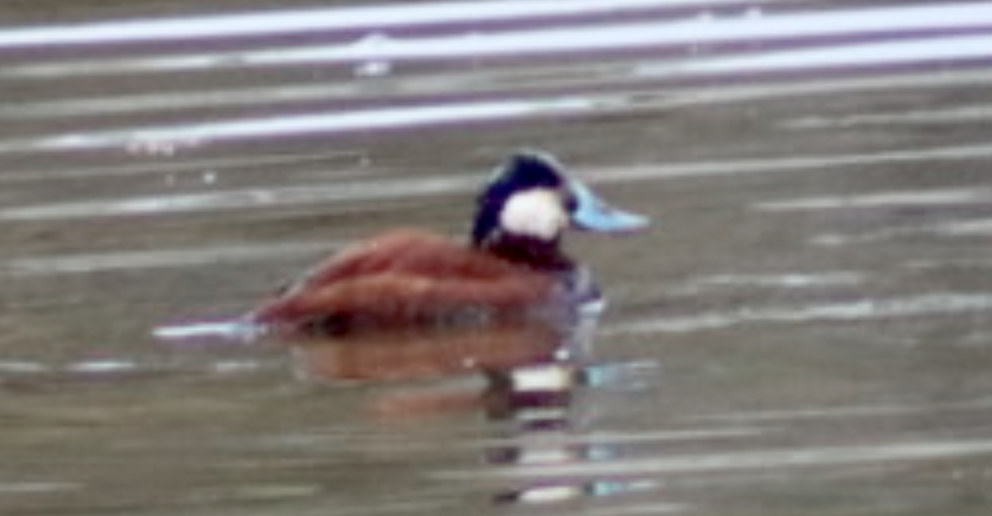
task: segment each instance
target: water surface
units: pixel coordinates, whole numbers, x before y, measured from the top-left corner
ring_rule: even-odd
[[[4,287],[0,296],[0,508],[4,514],[476,514],[524,510],[544,514],[988,514],[992,498],[992,285],[989,124],[992,117],[992,2],[630,0],[618,2],[409,2],[396,5],[170,1],[13,3],[0,9],[0,273]],[[520,396],[470,373],[418,381],[358,382],[322,377],[286,346],[194,340],[166,344],[152,337],[154,327],[235,317],[327,253],[384,228],[416,224],[459,236],[468,230],[473,192],[505,155],[522,147],[552,151],[614,203],[650,215],[656,223],[641,237],[612,240],[576,235],[567,243],[596,273],[610,301],[581,361],[523,372],[518,382],[543,389],[566,377],[575,380],[561,395]]]

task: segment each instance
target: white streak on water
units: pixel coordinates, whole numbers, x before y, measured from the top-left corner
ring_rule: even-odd
[[[748,439],[763,436],[773,432],[777,428],[749,426],[731,426],[724,425],[719,428],[699,428],[679,430],[642,431],[634,432],[595,432],[587,434],[565,434],[550,436],[542,436],[541,442],[543,445],[564,447],[573,446],[612,446],[645,443],[697,443],[707,441],[724,441],[734,439]],[[490,449],[496,447],[521,447],[526,445],[531,436],[524,435],[520,437],[501,439],[489,439],[472,442],[472,448]]]
[[[276,104],[337,99],[361,98],[368,86],[362,83],[334,84],[305,85],[279,84],[274,86],[231,88],[221,90],[179,91],[158,91],[100,97],[93,96],[48,100],[41,102],[0,105],[0,117],[8,119],[62,119],[74,117],[165,111],[192,110],[200,108],[216,109],[224,107],[256,106],[261,103],[272,105]],[[409,90],[411,80],[404,80],[402,89]],[[433,79],[424,79],[425,83],[436,84]]]
[[[2,360],[0,363],[0,375],[11,374],[36,374],[48,372],[52,369],[50,366],[37,362],[18,360]]]
[[[636,321],[603,331],[604,334],[687,333],[723,329],[748,324],[782,324],[848,322],[865,322],[893,318],[957,315],[967,313],[992,312],[992,293],[982,293],[974,294],[950,292],[946,293],[932,293],[906,297],[852,300],[848,302],[825,303],[794,306],[747,307],[737,310],[705,313],[689,316],[655,318],[643,321]]]
[[[326,62],[368,60],[406,60],[472,58],[491,56],[515,56],[625,50],[656,47],[715,44],[739,41],[754,41],[841,36],[855,34],[896,34],[915,31],[959,30],[992,26],[992,5],[965,4],[932,6],[887,8],[770,16],[758,18],[739,16],[720,18],[704,16],[686,22],[654,21],[639,23],[610,24],[564,29],[540,29],[468,36],[386,40],[377,45],[363,45],[282,51],[245,56],[245,64],[283,64],[295,62]],[[988,46],[980,46],[990,37],[945,37],[938,42],[900,42],[839,47],[842,52],[832,49],[790,52],[754,58],[719,60],[688,69],[698,71],[723,71],[752,68],[759,63],[765,68],[834,66],[839,62],[843,65],[842,53],[850,54],[853,66],[866,60],[903,62],[915,55],[926,58],[988,57]],[[795,53],[803,56],[802,62],[788,58]]]
[[[845,271],[827,271],[814,273],[762,274],[725,274],[708,276],[692,279],[684,286],[674,289],[681,292],[694,293],[719,289],[758,288],[799,289],[849,286],[856,285],[862,282],[864,278],[861,273]]]
[[[283,66],[303,63],[370,62],[387,63],[393,61],[471,59],[489,57],[519,57],[672,47],[690,47],[737,42],[749,43],[862,35],[895,35],[925,31],[962,31],[989,28],[992,24],[992,6],[972,3],[931,6],[892,7],[755,17],[746,15],[721,18],[702,16],[689,21],[651,20],[646,22],[601,24],[563,28],[548,28],[410,38],[379,38],[371,46],[364,37],[352,43],[254,52],[203,53],[181,56],[36,64],[7,67],[3,75],[28,77],[171,71],[232,66]],[[681,73],[698,74],[767,71],[925,62],[934,60],[989,59],[989,36],[948,36],[932,39],[834,46],[826,49],[804,50],[695,62],[690,65],[649,65],[640,69],[643,75]]]
[[[942,235],[961,237],[985,237],[992,236],[992,218],[981,219],[946,223],[938,225],[935,229],[935,232]]]
[[[908,71],[880,76],[851,76],[825,75],[813,81],[749,84],[721,84],[709,87],[697,87],[665,96],[665,105],[678,106],[711,106],[715,104],[740,103],[759,100],[798,98],[803,99],[818,95],[828,95],[832,97],[861,93],[884,93],[889,94],[902,91],[925,91],[964,86],[974,87],[992,82],[992,73],[985,69],[973,70],[963,68],[947,74],[935,74],[932,70]]]
[[[23,171],[7,170],[0,176],[0,183],[33,182],[47,182],[55,180],[72,180],[149,175],[164,176],[163,181],[164,185],[169,187],[187,183],[186,177],[195,175],[202,170],[210,170],[220,173],[272,169],[322,163],[326,168],[320,172],[322,177],[345,178],[357,177],[366,174],[365,170],[354,165],[362,159],[362,153],[351,151],[302,154],[253,154],[249,156],[231,155],[221,158],[189,159],[173,162],[150,161],[121,164],[92,165],[69,168],[46,169],[42,175],[32,168]],[[335,165],[344,163],[346,167],[338,169]]]
[[[580,513],[584,516],[648,516],[691,513],[693,509],[692,505],[684,504],[657,502],[643,502],[635,504],[625,502],[621,504],[613,504],[607,508],[603,509],[583,509]],[[634,486],[635,490],[654,489],[661,487],[657,483],[649,482],[641,482]]]
[[[835,117],[811,117],[792,120],[781,124],[784,128],[795,129],[844,129],[861,127],[912,125],[949,124],[958,124],[970,122],[982,122],[992,120],[992,105],[978,105],[976,106],[961,106],[950,108],[912,110],[894,113],[884,113],[864,114]]]
[[[354,132],[476,123],[527,118],[544,115],[563,115],[589,111],[597,106],[589,99],[574,97],[556,97],[543,99],[521,100],[497,100],[346,111],[338,111],[315,114],[189,124],[170,126],[87,132],[26,141],[8,141],[0,145],[0,152],[87,150],[107,148],[142,149],[195,147],[211,142],[245,139],[274,138],[293,136],[338,134]]]
[[[953,206],[976,204],[983,205],[992,204],[992,189],[979,187],[964,188],[934,189],[925,190],[889,192],[870,194],[860,194],[837,196],[823,196],[763,202],[755,205],[756,210],[778,212],[824,210],[862,208],[892,208],[915,207]]]
[[[81,490],[85,485],[73,482],[47,481],[27,481],[25,482],[0,482],[0,495],[8,496],[11,495],[42,495],[51,496],[55,494]]]
[[[223,263],[236,263],[283,258],[287,256],[306,255],[335,248],[335,244],[310,242],[270,242],[265,244],[220,246],[208,248],[144,251],[127,251],[55,256],[36,256],[0,261],[0,275],[13,276],[48,276],[54,274],[85,274],[97,272],[183,267]]]
[[[694,417],[693,421],[744,423],[793,422],[799,420],[841,419],[847,420],[853,417],[879,418],[884,417],[894,417],[953,412],[973,412],[992,409],[992,399],[980,399],[934,405],[874,405],[831,407],[793,410],[757,411],[716,414]]]
[[[153,336],[164,341],[179,342],[201,342],[205,339],[220,339],[226,342],[252,342],[266,334],[266,329],[247,321],[237,320],[229,321],[197,322],[158,327],[153,330]],[[232,372],[229,368],[226,372]],[[246,369],[243,366],[240,370]]]
[[[828,233],[816,235],[809,238],[809,242],[814,245],[826,247],[837,247],[877,243],[900,238],[928,237],[968,238],[980,238],[992,236],[992,218],[979,218],[977,219],[956,220],[925,224],[918,224],[889,227],[878,230],[850,233]]]
[[[313,185],[249,189],[238,189],[168,195],[58,203],[0,209],[0,220],[47,220],[169,214],[208,211],[254,209],[311,204],[328,204],[328,211],[343,210],[342,205],[353,206],[357,203],[405,199],[467,191],[477,187],[477,180],[470,177],[434,177],[415,180],[393,180],[353,182],[323,186]],[[255,254],[256,249],[245,249],[246,254]],[[177,260],[184,258],[182,252]],[[280,247],[273,247],[278,252]]]
[[[115,374],[126,373],[141,370],[143,366],[133,361],[125,360],[95,360],[91,361],[85,361],[72,364],[66,368],[66,372],[70,373],[99,375],[108,374]]]
[[[976,272],[982,274],[987,274],[986,269],[992,269],[992,258],[972,257],[962,256],[957,258],[913,259],[905,262],[900,266],[906,269],[919,271],[936,270],[971,269],[977,269]]]
[[[954,459],[992,454],[992,440],[963,440],[900,442],[872,445],[833,446],[778,449],[724,453],[706,453],[658,458],[632,459],[609,462],[588,462],[569,464],[553,464],[530,467],[511,467],[491,470],[474,474],[481,478],[602,478],[612,476],[625,476],[710,473],[832,466],[837,467],[871,464],[914,462]],[[473,474],[466,472],[451,472],[452,476],[464,477]]]
[[[721,58],[699,61],[674,69],[670,66],[657,66],[649,65],[642,69],[642,74],[646,76],[656,75],[683,74],[691,75],[793,72],[809,70],[826,71],[833,69],[854,70],[867,67],[910,65],[939,62],[945,63],[967,61],[992,62],[992,36],[982,35],[968,35],[909,41],[836,45],[821,49],[788,50],[752,56]]]
[[[59,26],[0,30],[0,48],[43,47],[58,45],[84,45],[196,39],[223,39],[309,32],[349,31],[393,27],[410,28],[423,25],[524,20],[528,21],[579,15],[598,15],[654,8],[709,6],[727,4],[750,3],[746,0],[629,0],[564,2],[553,0],[505,0],[493,2],[441,2],[401,5],[355,7],[176,18],[147,21],[125,21],[73,26]]]
[[[928,162],[975,160],[992,157],[992,144],[979,144],[916,149],[899,149],[868,153],[840,154],[765,159],[721,161],[677,164],[655,164],[626,166],[622,168],[606,170],[594,175],[606,182],[625,182],[629,181],[767,174],[788,174],[810,171],[840,169],[862,172],[865,166],[911,163],[918,165]]]

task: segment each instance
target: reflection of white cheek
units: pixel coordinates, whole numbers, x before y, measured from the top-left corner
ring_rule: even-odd
[[[511,197],[504,207],[500,219],[501,226],[506,230],[515,234],[550,240],[554,239],[567,226],[567,217],[562,208],[558,197],[554,192],[546,190],[537,190],[530,192],[524,192]]]

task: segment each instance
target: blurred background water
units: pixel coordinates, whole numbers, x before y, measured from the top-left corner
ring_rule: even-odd
[[[6,0],[0,6],[0,511],[4,514],[481,514],[511,511],[544,514],[988,514],[992,505],[992,142],[992,2],[674,0],[349,3],[160,0],[83,2]],[[157,341],[151,332],[162,325],[234,317],[327,253],[376,231],[415,224],[457,235],[467,232],[473,192],[505,154],[524,147],[550,150],[615,203],[654,218],[648,234],[619,241],[575,235],[568,246],[595,271],[610,300],[577,383],[561,398],[534,407],[506,393],[489,392],[499,403],[420,413],[437,392],[481,388],[477,377],[411,382],[343,382],[304,374],[299,357],[284,346]]]

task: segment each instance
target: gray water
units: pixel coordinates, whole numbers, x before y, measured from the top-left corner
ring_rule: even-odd
[[[656,0],[355,4],[162,0],[142,2],[2,2],[0,18],[0,510],[4,515],[101,514],[527,514],[876,515],[988,514],[992,508],[992,79],[992,2]],[[563,394],[530,403],[466,373],[394,381],[349,381],[323,373],[309,354],[280,343],[153,338],[155,328],[235,318],[321,257],[365,236],[396,226],[421,226],[458,236],[468,230],[473,192],[505,154],[520,148],[545,148],[614,203],[654,218],[648,233],[618,240],[574,234],[567,244],[595,272],[610,301],[580,363],[561,364],[579,381]]]

